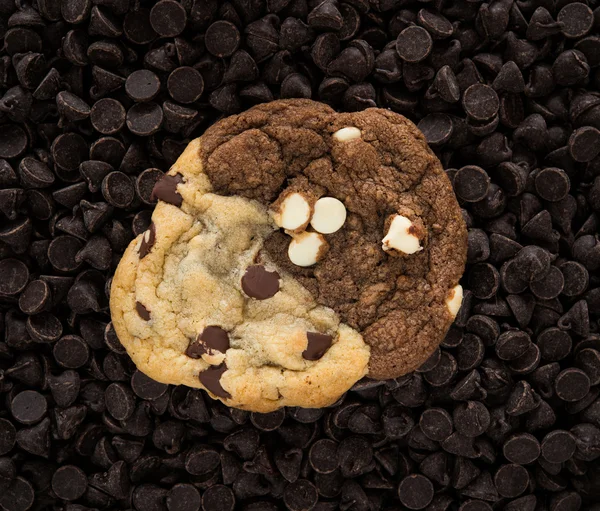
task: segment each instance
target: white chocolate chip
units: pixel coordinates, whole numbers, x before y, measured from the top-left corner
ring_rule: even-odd
[[[420,241],[418,237],[413,234],[410,229],[413,225],[410,219],[401,215],[394,215],[386,235],[382,241],[382,247],[385,252],[393,249],[406,254],[413,254],[424,249],[420,245]]]
[[[451,290],[447,299],[446,304],[451,315],[455,318],[460,308],[462,303],[463,295],[463,289],[461,285],[457,285]]]
[[[288,256],[292,263],[298,266],[305,267],[311,266],[319,261],[329,247],[325,239],[321,234],[313,232],[304,232],[300,234],[295,235],[288,248]]]
[[[283,200],[278,211],[274,216],[275,221],[278,226],[288,230],[294,231],[300,229],[304,229],[310,220],[311,211],[311,207],[307,199],[300,193],[295,192],[289,195]]]
[[[346,127],[339,130],[332,135],[334,139],[340,142],[345,142],[356,139],[361,138],[361,133],[359,129],[355,127]]]
[[[335,232],[341,228],[344,224],[346,219],[346,209],[343,203],[337,199],[332,197],[324,197],[317,201],[314,208],[314,213],[311,222],[312,227],[317,231],[323,234],[330,234]]]

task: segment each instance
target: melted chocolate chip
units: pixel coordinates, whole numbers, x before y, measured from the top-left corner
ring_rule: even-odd
[[[142,303],[138,302],[136,302],[136,310],[139,316],[146,321],[150,320],[150,312]]]
[[[151,223],[148,230],[144,234],[142,238],[142,242],[139,251],[139,255],[140,259],[142,259],[149,254],[155,243],[156,239],[156,228],[154,223]]]
[[[241,281],[243,291],[250,297],[262,300],[270,298],[278,292],[280,287],[279,281],[280,275],[276,272],[268,272],[263,265],[253,265],[248,268]]]
[[[304,359],[312,361],[319,360],[326,352],[332,344],[333,337],[330,335],[311,332],[307,332],[307,336],[308,342],[306,350],[302,354]]]
[[[213,355],[215,351],[222,353],[225,353],[230,346],[228,333],[222,328],[218,326],[207,326],[195,341],[191,342],[186,351],[186,355],[195,359],[199,358],[204,354]]]
[[[223,374],[227,370],[227,366],[224,363],[218,366],[212,366],[205,370],[199,373],[199,379],[202,385],[209,391],[215,395],[222,398],[231,398],[231,396],[221,385],[220,380]]]
[[[155,185],[152,192],[151,198],[160,200],[179,207],[182,205],[183,199],[177,190],[177,185],[183,182],[183,177],[180,173],[174,176],[170,175],[166,175],[159,181]]]

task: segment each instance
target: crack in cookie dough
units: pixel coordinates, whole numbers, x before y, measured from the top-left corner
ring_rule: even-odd
[[[352,114],[337,114],[327,106],[307,100],[288,100],[269,103],[220,121],[190,145],[153,192],[159,200],[152,217],[152,228],[131,243],[117,269],[111,289],[111,314],[117,335],[140,370],[158,381],[204,388],[228,405],[264,413],[283,406],[322,407],[332,403],[365,374],[380,379],[401,376],[422,364],[443,338],[460,306],[460,281],[466,258],[466,229],[456,199],[443,169],[414,125],[397,114],[375,108]],[[405,229],[382,246],[394,217],[407,218]],[[293,244],[319,235],[319,250],[308,243],[298,254]],[[318,202],[327,206],[324,217],[311,223]],[[406,235],[418,237],[418,243],[407,244]]]
[[[268,259],[254,264],[265,240],[277,227],[265,206],[256,201],[241,197],[223,197],[210,192],[210,185],[197,159],[198,143],[192,143],[169,174],[182,176],[176,184],[171,178],[161,190],[167,189],[169,198],[181,196],[180,206],[160,201],[152,215],[152,234],[142,234],[129,246],[114,277],[111,292],[111,314],[117,334],[138,368],[156,381],[204,388],[230,406],[265,412],[284,406],[322,407],[332,403],[367,372],[369,349],[358,332],[340,322],[334,311],[317,303],[309,292],[285,272],[280,272]],[[224,347],[223,332],[227,337],[228,345],[224,352],[200,347],[209,335],[219,335],[216,345]],[[270,288],[260,297],[253,296],[256,286],[263,290],[265,274]],[[243,286],[243,279],[253,277]],[[273,288],[272,278],[279,281]]]

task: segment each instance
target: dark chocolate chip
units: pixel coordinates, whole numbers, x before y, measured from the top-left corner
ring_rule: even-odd
[[[15,419],[22,424],[30,425],[38,422],[43,418],[46,413],[48,405],[45,397],[37,391],[27,390],[16,395],[12,400],[10,404],[10,411]]]
[[[283,501],[289,511],[300,511],[306,509],[313,509],[318,500],[318,495],[316,487],[309,481],[305,479],[299,479],[287,485],[283,494]]]
[[[470,202],[476,202],[485,198],[488,192],[490,183],[490,179],[485,170],[479,167],[470,165],[460,168],[453,179],[454,188],[457,194],[462,200]]]
[[[260,430],[265,431],[275,431],[283,422],[285,418],[285,413],[284,409],[279,409],[279,410],[272,412],[264,414],[260,413],[251,413],[250,419],[253,425]]]
[[[192,103],[198,100],[202,94],[204,89],[204,81],[201,74],[194,68],[185,66],[175,69],[169,76],[167,82],[167,86],[169,93],[174,100],[184,104]]]
[[[496,353],[501,360],[514,360],[525,354],[531,343],[530,336],[525,332],[518,330],[508,330],[500,335],[495,346]]]
[[[216,352],[225,353],[230,346],[229,336],[226,330],[218,326],[206,326],[202,333],[198,335],[197,339],[189,345],[186,351],[186,355],[195,359],[199,358],[204,354],[213,355],[216,350]]]
[[[424,28],[417,26],[411,26],[404,29],[398,36],[396,40],[396,50],[401,59],[406,62],[413,63],[420,62],[426,58],[432,50],[433,42],[430,34]]]
[[[109,413],[117,420],[124,420],[131,417],[135,409],[135,397],[130,389],[121,383],[113,383],[108,386],[105,392],[105,397],[106,407]]]
[[[555,327],[551,327],[540,332],[537,337],[536,342],[540,350],[542,358],[552,362],[561,360],[568,356],[571,351],[572,344],[572,340],[568,332],[563,331]]]
[[[494,483],[500,495],[507,498],[515,498],[522,494],[527,488],[529,484],[529,472],[523,467],[516,464],[508,464],[506,465],[502,465],[497,471],[494,477]]]
[[[249,266],[241,280],[241,285],[244,292],[247,296],[260,300],[264,300],[272,297],[278,292],[280,286],[279,281],[280,275],[276,272],[271,272],[267,270],[261,265]]]
[[[503,453],[506,459],[512,463],[523,465],[532,463],[538,459],[541,453],[541,449],[539,441],[532,435],[528,433],[516,433],[508,438],[503,445]]]
[[[590,380],[590,385],[597,385],[600,381],[600,351],[592,348],[584,348],[577,352],[576,357],[576,364],[580,369],[584,371]]]
[[[4,455],[10,452],[14,446],[16,439],[16,430],[13,424],[9,420],[5,419],[0,419],[0,455]]]
[[[590,388],[590,380],[586,373],[580,369],[571,367],[564,370],[558,374],[554,383],[557,396],[564,401],[573,402],[583,398],[588,392]]]
[[[57,166],[64,170],[69,171],[77,170],[82,162],[87,159],[89,150],[88,145],[82,136],[76,133],[65,133],[58,136],[53,142],[51,148],[52,155]]]
[[[168,385],[154,381],[140,371],[136,371],[131,378],[131,386],[136,395],[142,399],[150,401],[153,401],[161,397],[168,389]]]
[[[493,118],[499,110],[499,100],[496,92],[489,86],[482,84],[473,84],[464,91],[462,102],[463,107],[468,116],[477,121],[487,121]]]
[[[162,108],[157,104],[153,102],[146,102],[144,103],[138,103],[128,109],[126,116],[126,123],[129,130],[136,135],[145,137],[150,136],[157,132],[163,123],[164,115]]]
[[[185,8],[178,2],[174,0],[160,0],[151,8],[149,20],[152,27],[156,33],[163,37],[174,37],[180,34],[185,29],[187,20],[187,14]]]
[[[309,25],[314,28],[319,30],[338,31],[343,27],[343,18],[335,3],[328,1],[324,1],[317,4],[308,14],[307,20]]]
[[[146,321],[149,321],[151,317],[151,314],[149,310],[140,302],[136,302],[136,311],[141,318]]]
[[[146,8],[141,8],[134,11],[129,11],[126,15],[123,22],[123,28],[124,34],[128,40],[136,44],[147,44],[154,40],[157,36],[150,22],[150,10]]]
[[[193,485],[185,483],[180,483],[172,487],[166,498],[166,506],[169,511],[199,511],[201,504],[201,499],[199,491]],[[221,485],[213,485],[204,492],[202,499],[202,504],[203,508],[212,508],[232,511],[234,502],[233,494],[229,488]],[[226,502],[231,502],[229,509]]]
[[[74,94],[67,91],[59,92],[56,97],[57,108],[59,113],[67,119],[74,122],[86,119],[90,114],[90,106],[83,100]]]
[[[567,38],[580,38],[587,34],[592,28],[594,20],[594,15],[591,8],[584,4],[577,5],[579,4],[566,4],[559,12],[557,16],[557,20],[561,25],[561,31]]]
[[[545,435],[541,443],[541,453],[543,458],[547,461],[553,463],[563,463],[574,455],[576,448],[576,441],[574,436],[567,431],[557,429]]]
[[[208,391],[217,396],[226,399],[231,398],[231,395],[222,386],[220,380],[224,372],[227,371],[227,366],[223,363],[218,366],[211,366],[205,370],[199,373],[199,378],[200,382]]]
[[[156,182],[152,192],[151,197],[154,200],[161,200],[169,204],[179,207],[183,204],[183,199],[177,190],[177,185],[184,182],[182,174],[177,174],[173,175],[165,175],[160,181]]]
[[[141,260],[148,255],[153,247],[155,243],[156,239],[156,228],[154,223],[151,223],[147,231],[143,234],[142,240],[139,251],[139,256]]]
[[[220,58],[231,56],[239,47],[241,37],[238,29],[232,22],[220,20],[222,21],[217,21],[210,25],[206,31],[205,40],[205,44],[208,51],[213,55]]]
[[[101,189],[104,199],[111,205],[117,208],[125,208],[131,204],[135,196],[135,191],[133,182],[124,172],[114,171],[106,175],[102,182]]]
[[[586,127],[579,128],[572,132],[568,142],[569,153],[574,160],[578,162],[588,162],[594,159],[600,152],[600,131],[592,126],[584,126]]]
[[[429,114],[418,123],[418,128],[422,131],[426,138],[428,143],[432,146],[437,146],[448,142],[453,132],[453,125],[452,118],[446,114],[438,113],[433,114]]]
[[[28,144],[27,136],[24,130],[20,126],[11,124],[5,124],[0,127],[0,158],[15,158],[25,151]]]
[[[153,71],[142,69],[129,74],[125,83],[125,90],[130,98],[137,102],[141,102],[150,101],[156,97],[160,89],[160,81],[158,76]]]
[[[92,107],[90,114],[90,120],[95,130],[104,135],[111,135],[121,130],[125,123],[126,114],[125,109],[121,103],[115,99],[109,98],[103,98],[96,102]]]
[[[402,504],[409,509],[414,510],[423,509],[429,505],[433,498],[434,494],[434,487],[430,480],[425,476],[417,474],[413,474],[404,478],[400,483],[398,490],[398,495]]]
[[[88,483],[86,475],[79,467],[72,465],[68,465],[58,468],[52,477],[52,489],[59,499],[69,501],[73,501],[78,499],[83,496],[87,489]]]
[[[422,412],[419,422],[419,425],[424,434],[430,439],[441,442],[451,435],[453,430],[453,422],[452,418],[448,412],[441,408],[428,408]]]
[[[469,402],[459,404],[454,410],[453,415],[455,428],[461,434],[468,437],[475,437],[481,435],[486,431],[490,424],[490,415],[488,410],[482,403],[475,401],[467,401]]]
[[[81,337],[74,335],[68,335],[61,338],[53,347],[53,354],[56,361],[60,366],[71,369],[74,369],[82,367],[87,363],[90,356],[90,350],[86,342]]]
[[[230,488],[223,485],[211,485],[204,493],[202,497],[202,509],[216,509],[220,511],[233,511],[235,504],[235,496],[233,492]],[[185,510],[193,508],[190,507],[186,507]],[[168,511],[174,511],[170,507]],[[180,509],[178,506],[174,509]]]
[[[303,351],[302,355],[304,359],[312,361],[321,359],[332,344],[333,338],[331,335],[312,332],[307,332],[307,348]]]
[[[0,497],[0,504],[6,511],[25,511],[29,509],[33,506],[35,498],[34,488],[30,482],[21,476],[20,476],[13,479],[7,489],[5,489]]]
[[[0,294],[5,296],[10,295],[15,295],[21,293],[27,285],[29,278],[29,272],[27,266],[22,262],[16,259],[10,258],[0,260]]]

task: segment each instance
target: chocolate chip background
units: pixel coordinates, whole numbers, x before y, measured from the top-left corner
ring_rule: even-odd
[[[600,9],[596,1],[520,0],[410,2],[405,0],[181,0],[39,0],[31,2],[0,0],[0,312],[0,506],[4,511],[121,509],[183,511],[300,509],[369,511],[402,509],[453,510],[592,510],[600,497],[600,242],[600,145]],[[464,305],[442,346],[418,372],[385,383],[362,381],[337,404],[326,410],[282,410],[264,415],[231,410],[192,389],[159,385],[135,371],[111,329],[107,306],[111,272],[131,238],[147,229],[153,201],[148,192],[190,141],[218,118],[279,97],[311,97],[348,112],[381,105],[407,116],[421,127],[454,183],[470,231]]]

